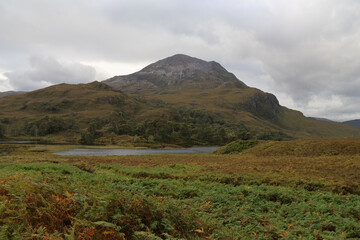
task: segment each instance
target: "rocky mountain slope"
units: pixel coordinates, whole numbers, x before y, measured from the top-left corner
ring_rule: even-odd
[[[246,88],[247,86],[242,82],[237,79],[234,75],[230,73],[219,64],[213,61],[208,62],[192,57],[180,54],[178,54],[173,56],[156,62],[133,74],[122,76],[116,76],[104,81],[103,82],[116,89],[120,89],[125,92],[132,93],[137,93],[149,90],[154,90],[175,89],[179,90],[193,88],[208,89],[218,87],[231,87]]]

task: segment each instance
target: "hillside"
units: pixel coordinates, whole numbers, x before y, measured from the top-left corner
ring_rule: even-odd
[[[62,132],[74,141],[82,130],[87,127],[91,119],[107,120],[120,115],[133,115],[142,108],[142,104],[136,100],[119,91],[115,91],[107,85],[99,82],[94,82],[87,84],[61,84],[52,86],[31,92],[19,95],[13,95],[0,98],[0,104],[2,107],[0,113],[0,123],[3,126],[6,136],[10,137],[33,136],[44,136],[49,134]],[[104,122],[99,123],[104,124]]]
[[[151,64],[138,72],[124,76],[117,76],[102,82],[95,82],[87,84],[60,84],[24,94],[7,96],[0,99],[0,123],[1,131],[7,138],[41,137],[60,138],[64,141],[104,144],[122,144],[127,141],[138,146],[148,146],[152,144],[163,143],[187,146],[194,145],[221,145],[239,139],[287,140],[295,138],[332,137],[360,137],[360,130],[352,126],[339,123],[322,121],[304,117],[302,113],[281,106],[274,95],[248,86],[239,80],[218,63],[205,61],[184,55],[176,55]]]
[[[84,120],[99,117],[104,117],[113,111],[122,110],[128,112],[133,112],[137,105],[136,101],[120,91],[115,91],[110,87],[102,83],[96,82],[86,84],[79,84],[75,85],[69,84],[64,84],[56,85],[24,94],[8,96],[0,99],[0,103],[2,107],[2,111],[0,113],[1,118],[35,119],[42,115],[50,116],[54,115],[64,117],[72,115],[77,116],[77,120]]]
[[[357,120],[352,120],[343,122],[343,124],[346,124],[354,126],[358,128],[360,128],[360,119],[355,119]]]

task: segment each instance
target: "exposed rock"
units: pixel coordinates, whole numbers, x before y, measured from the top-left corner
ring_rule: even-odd
[[[258,92],[251,96],[248,102],[245,103],[247,110],[256,116],[268,119],[272,119],[276,118],[280,111],[281,107],[277,99],[273,94],[261,92]]]

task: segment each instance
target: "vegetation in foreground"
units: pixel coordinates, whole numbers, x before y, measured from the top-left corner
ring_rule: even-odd
[[[0,239],[356,239],[360,238],[360,158],[359,154],[320,155],[316,157],[287,155],[277,156],[257,156],[253,154],[215,155],[165,155],[90,157],[69,157],[57,156],[43,152],[37,147],[7,145],[8,153],[0,156]]]

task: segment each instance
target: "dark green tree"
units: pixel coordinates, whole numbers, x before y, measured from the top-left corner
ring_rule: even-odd
[[[5,134],[5,125],[4,125],[0,123],[0,138],[4,138]]]
[[[214,142],[214,143],[219,144],[223,144],[227,142],[227,135],[225,129],[223,127],[219,127],[216,129],[216,133],[214,137],[215,137]]]
[[[89,133],[95,136],[96,135],[96,131],[100,128],[100,122],[99,124],[98,120],[94,119],[91,119],[89,122],[89,124],[87,130]]]
[[[95,138],[95,136],[89,132],[84,132],[82,133],[81,134],[80,143],[84,145],[90,145],[94,144]]]

